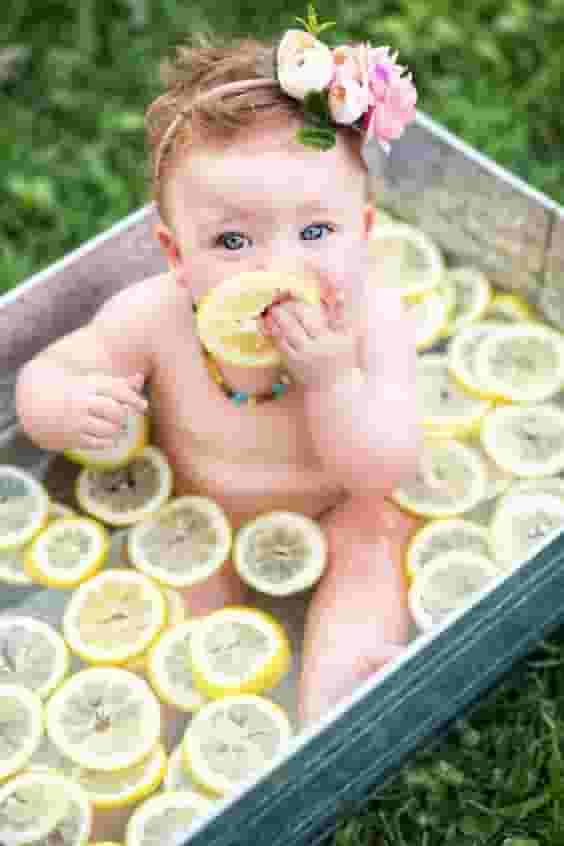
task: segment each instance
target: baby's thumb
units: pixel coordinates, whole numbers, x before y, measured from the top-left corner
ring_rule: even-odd
[[[138,389],[142,387],[144,383],[144,374],[140,373],[136,373],[128,377],[128,381],[131,386]]]

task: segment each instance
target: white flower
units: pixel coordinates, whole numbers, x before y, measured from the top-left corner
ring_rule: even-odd
[[[292,98],[303,101],[309,92],[320,92],[328,87],[333,78],[334,72],[333,56],[330,49],[308,32],[290,29],[286,32],[279,45],[277,58],[278,68],[278,80],[283,90]]]
[[[367,52],[364,45],[353,47],[345,45],[334,49],[333,54],[335,66],[335,76],[329,91],[329,107],[332,119],[339,124],[352,124],[366,112],[372,100],[369,86]]]

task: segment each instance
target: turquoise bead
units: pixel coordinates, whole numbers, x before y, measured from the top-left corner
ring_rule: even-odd
[[[272,392],[274,395],[278,395],[282,394],[286,391],[288,386],[286,384],[282,383],[274,383],[272,387]]]
[[[232,399],[235,404],[239,405],[248,400],[249,394],[245,392],[240,391],[232,394]]]

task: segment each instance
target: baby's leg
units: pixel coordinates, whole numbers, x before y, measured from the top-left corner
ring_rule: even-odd
[[[220,570],[203,582],[181,590],[189,616],[201,616],[229,605],[235,605],[246,604],[248,597],[248,592],[246,586],[235,571],[233,562],[229,559]]]
[[[404,578],[402,558],[406,542],[418,524],[416,520],[402,513],[393,505],[379,497],[351,497],[319,520],[328,540],[328,566],[317,587],[308,609],[305,628],[302,667],[298,696],[298,709],[302,726],[321,718],[328,708],[350,693],[382,666],[402,652],[408,638],[409,616],[407,604],[407,586]]]

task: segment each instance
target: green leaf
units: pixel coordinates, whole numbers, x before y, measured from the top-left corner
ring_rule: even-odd
[[[330,114],[326,92],[312,92],[308,93],[304,99],[304,114],[308,117],[312,117],[320,121],[325,125],[330,122]]]
[[[308,146],[325,151],[332,148],[336,142],[336,131],[332,128],[308,127],[299,128],[296,136],[298,141],[306,146]]]

